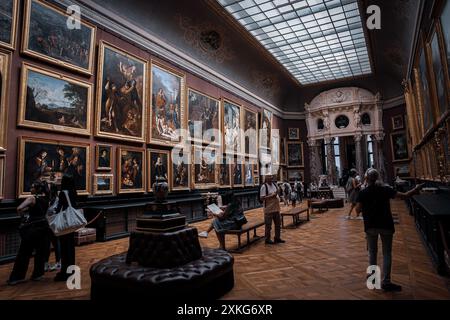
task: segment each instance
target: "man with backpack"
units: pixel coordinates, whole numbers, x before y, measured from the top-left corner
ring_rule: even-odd
[[[269,174],[265,176],[265,183],[261,186],[260,191],[260,200],[263,204],[264,209],[265,231],[265,243],[268,244],[284,243],[285,241],[280,238],[281,230],[280,202],[278,194],[279,192],[278,187],[273,181],[273,176]],[[272,219],[275,226],[275,236],[273,242],[271,239]]]

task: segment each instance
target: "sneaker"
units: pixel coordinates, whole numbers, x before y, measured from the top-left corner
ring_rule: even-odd
[[[22,283],[26,282],[26,280],[24,279],[13,280],[10,279],[7,281],[7,285],[12,286]]]
[[[285,243],[286,241],[279,238],[280,239],[276,239],[275,238],[274,243]]]
[[[46,272],[50,271],[50,267],[51,268],[49,263],[47,261],[45,264],[44,271]]]
[[[363,220],[363,217],[361,216],[359,216],[354,219],[358,220]]]
[[[269,244],[270,245],[275,244],[275,242],[269,239],[270,240],[266,240],[265,243],[265,244]]]
[[[346,220],[350,220],[353,218],[350,216],[346,216],[345,218]]]
[[[208,237],[208,232],[204,231],[202,233],[201,231],[198,235],[199,237],[206,238]]]
[[[402,291],[402,286],[392,283],[388,283],[386,284],[382,284],[382,289],[386,292],[398,292]]]

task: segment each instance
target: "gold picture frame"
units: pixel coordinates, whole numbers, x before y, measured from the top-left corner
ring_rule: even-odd
[[[191,152],[191,145],[185,145],[182,147],[176,147],[171,150],[171,176],[170,187],[172,191],[191,191],[191,161],[192,157]]]
[[[1,0],[4,1],[9,1],[11,4],[11,10],[12,8],[11,17],[11,22],[10,41],[8,42],[0,40],[0,47],[3,47],[8,49],[15,50],[16,46],[16,36],[18,20],[18,12],[19,0]]]
[[[243,175],[244,177],[244,186],[247,187],[251,187],[255,186],[255,170],[254,168],[256,164],[257,160],[252,158],[248,158],[250,159],[245,159]]]
[[[179,143],[180,143],[183,138],[180,134],[178,140],[166,140],[155,137],[153,133],[153,122],[154,108],[156,108],[154,99],[153,95],[158,93],[154,93],[154,67],[170,75],[174,76],[178,78],[180,82],[180,92],[178,93],[180,101],[179,110],[180,116],[179,114],[180,128],[182,130],[186,130],[186,75],[158,61],[151,60],[150,73],[150,107],[148,127],[147,134],[149,143],[157,145],[168,146],[174,146]]]
[[[217,174],[216,167],[218,162],[217,160],[219,156],[219,149],[211,147],[207,147],[193,146],[192,149],[191,180],[193,190],[194,189],[210,189],[217,188]],[[202,182],[202,180],[206,180],[206,182]]]
[[[5,193],[5,187],[6,161],[6,155],[4,154],[0,154],[0,200],[4,199]]]
[[[113,164],[112,166],[114,154],[113,150],[113,146],[109,144],[97,144],[96,146],[95,161],[95,166],[97,171],[111,171],[113,166]],[[101,158],[102,150],[106,150],[104,149],[109,149],[108,154],[109,152],[109,164],[105,166],[102,160]]]
[[[65,25],[60,29],[68,29],[67,25],[72,16],[68,13],[53,5],[40,0],[26,0],[25,7],[23,30],[22,49],[22,53],[27,55],[49,63],[75,71],[88,75],[93,75],[96,32],[96,27],[88,22],[81,19],[79,21],[82,26],[90,30],[89,50],[86,68],[77,64],[69,62],[69,57],[66,58],[66,61],[38,51],[30,49],[30,31],[32,8],[32,4],[35,3],[40,6],[45,10],[49,10],[51,13],[60,15],[65,18],[59,22]],[[57,23],[57,19],[52,19],[53,28],[57,29],[54,24]],[[36,15],[40,18],[42,18],[44,14],[40,13]],[[54,37],[58,37],[55,34]]]
[[[295,141],[288,141],[287,144],[287,149],[286,154],[287,152],[286,158],[287,164],[287,168],[303,168],[304,166],[304,149],[303,142]],[[301,158],[299,159],[299,163],[297,163],[295,159],[291,158],[295,156],[290,154],[290,146],[297,146],[295,145],[300,145],[300,150]]]
[[[236,188],[243,187],[245,186],[244,175],[244,157],[240,156],[234,156],[233,159],[233,163],[231,163],[231,169],[230,173],[231,183],[232,188]],[[236,175],[236,174],[240,174],[240,180]]]
[[[407,161],[410,159],[409,154],[409,149],[406,131],[398,131],[390,134],[391,142],[392,161],[393,163],[398,162]]]
[[[167,160],[165,170],[166,170],[167,182],[169,186],[169,190],[171,189],[170,186],[170,182],[172,181],[171,170],[172,165],[171,160],[171,152],[167,150],[155,149],[148,149],[147,152],[147,161],[148,171],[147,191],[149,192],[153,192],[153,185],[152,180],[154,171],[152,166],[153,154],[165,155]]]
[[[270,150],[271,140],[271,132],[273,124],[273,114],[270,110],[263,109],[261,113],[261,128],[259,131],[258,137],[259,145],[260,149],[266,149]]]
[[[245,157],[258,157],[258,148],[259,144],[258,140],[259,136],[259,119],[258,112],[252,110],[248,108],[242,107],[242,122],[241,127],[244,133],[244,136],[242,140],[242,151]],[[255,132],[253,137],[246,135],[247,130],[252,129],[253,123],[249,121],[252,120],[254,119],[255,123],[254,124],[254,128]],[[255,152],[251,154],[251,146],[255,146]]]
[[[9,96],[10,74],[10,68],[11,54],[0,50],[0,76],[2,77],[1,82],[0,93],[0,151],[4,151],[7,147],[8,117],[8,110]]]
[[[298,128],[288,128],[288,140],[299,140],[300,138],[300,129]]]
[[[119,194],[140,193],[146,193],[146,169],[147,165],[146,160],[146,153],[143,148],[127,147],[117,147],[117,186]],[[123,160],[128,161],[130,165],[134,167],[137,166],[137,172],[135,173],[133,172],[134,168],[130,168],[127,170],[122,163]],[[136,155],[140,155],[140,159],[139,159],[134,162]],[[128,184],[129,188],[122,186]]]
[[[96,103],[95,136],[100,137],[118,140],[144,143],[146,139],[147,111],[148,106],[147,103],[147,89],[148,65],[147,61],[139,57],[121,49],[118,47],[102,40],[101,42],[100,40],[99,51],[97,84]],[[103,105],[103,91],[105,87],[104,76],[105,50],[109,50],[127,60],[130,61],[142,64],[142,89],[141,105],[142,109],[140,115],[141,123],[141,127],[137,136],[128,135],[121,133],[105,131],[101,129]],[[130,81],[137,82],[135,78]],[[111,131],[115,131],[112,128]]]
[[[94,174],[93,177],[93,194],[96,195],[113,195],[114,193],[114,175],[112,174],[105,174],[101,173],[103,174]],[[100,179],[107,180],[109,180],[109,186],[107,190],[103,189],[102,185],[105,185],[101,183],[100,184]]]
[[[31,195],[30,191],[25,191],[25,185],[29,186],[37,179],[56,183],[57,185],[65,172],[56,168],[60,165],[60,160],[68,162],[63,165],[64,170],[75,172],[79,175],[79,180],[75,179],[76,184],[84,184],[84,188],[77,188],[78,195],[90,195],[91,191],[90,185],[91,181],[91,163],[90,144],[81,142],[74,142],[62,140],[53,140],[31,137],[22,136],[18,138],[19,142],[18,153],[18,173],[17,194],[20,199]],[[71,156],[67,159],[65,155],[59,158],[58,149],[64,149],[61,151],[67,151],[72,152]],[[30,162],[24,163],[28,160],[34,160],[34,164]],[[73,165],[74,169],[70,170],[70,165]],[[36,172],[40,175],[35,178]],[[36,168],[35,172],[29,172]],[[42,158],[42,153],[46,154]],[[27,151],[32,153],[28,155]],[[25,183],[25,177],[28,179]],[[76,156],[76,163],[74,161]]]
[[[242,105],[236,103],[229,99],[223,98],[221,100],[221,109],[222,119],[220,127],[221,127],[222,136],[221,139],[222,139],[223,153],[228,154],[233,154],[242,155],[243,153],[242,119],[243,113],[242,111],[243,109]],[[225,128],[226,104],[230,105],[230,106],[238,109],[239,114],[237,119],[237,123],[239,127],[237,128],[238,132],[237,138],[238,140],[236,144],[236,149],[233,145],[233,150],[228,149],[229,142],[226,136],[227,131]]]
[[[392,123],[392,128],[393,130],[397,130],[404,129],[404,117],[402,113],[401,115],[397,115],[392,117],[391,119]]]
[[[216,168],[217,172],[217,177],[216,179],[218,187],[222,189],[227,188],[231,188],[231,165],[229,162],[230,157],[233,157],[230,155],[222,155],[218,161],[217,164]]]
[[[22,62],[20,95],[19,103],[19,107],[17,124],[18,126],[49,131],[55,131],[63,133],[75,134],[89,136],[92,132],[92,108],[93,84],[78,79],[61,73],[55,75],[55,71],[39,67],[35,65]],[[43,84],[37,82],[39,77],[43,77],[48,80],[53,79],[54,83],[43,90],[44,92],[50,90],[54,93],[57,91],[55,87],[55,82],[65,82],[66,84],[75,85],[86,90],[85,112],[84,117],[81,121],[86,123],[85,128],[80,127],[80,119],[72,120],[68,120],[73,115],[67,115],[67,120],[72,122],[72,126],[61,124],[56,124],[61,119],[54,119],[60,113],[61,106],[50,107],[49,105],[42,106],[38,109],[37,97],[39,94],[39,90],[33,98],[34,103],[28,103],[29,96],[28,92],[32,90],[33,94],[35,88],[28,90],[29,86],[29,78],[30,74],[34,74],[34,80],[37,87],[45,88]],[[36,118],[38,113],[42,114],[40,122],[38,119],[27,119],[27,113]],[[44,119],[52,119],[55,123],[45,122],[41,121]],[[61,86],[59,86],[60,94],[65,94]],[[30,113],[27,108],[36,108]],[[54,102],[47,100],[48,105]],[[64,120],[64,114],[60,117]]]
[[[271,152],[272,160],[274,165],[280,165],[281,159],[281,139],[279,130],[273,130],[271,136]]]

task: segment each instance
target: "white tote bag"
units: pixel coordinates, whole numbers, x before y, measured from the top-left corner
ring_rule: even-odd
[[[47,217],[48,223],[51,229],[56,236],[60,236],[74,232],[86,226],[87,222],[84,216],[82,208],[78,210],[73,208],[67,191],[63,190],[67,200],[68,207],[57,214],[51,215]]]

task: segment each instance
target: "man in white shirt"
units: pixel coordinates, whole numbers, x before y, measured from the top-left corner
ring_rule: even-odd
[[[281,230],[280,202],[278,194],[279,192],[278,187],[273,181],[273,175],[265,175],[265,183],[261,186],[260,191],[260,199],[262,200],[264,208],[265,230],[265,243],[267,244],[284,243],[285,241],[280,238]],[[273,242],[271,239],[272,219],[274,221],[275,229],[275,236]]]

